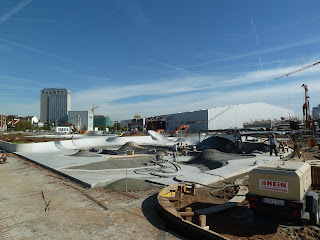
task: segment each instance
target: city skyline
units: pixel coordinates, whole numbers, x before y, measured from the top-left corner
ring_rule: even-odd
[[[188,1],[100,1],[91,2],[80,0],[75,3],[65,1],[14,0],[0,3],[0,52],[2,56],[0,74],[0,113],[5,115],[16,114],[21,116],[34,115],[40,118],[40,107],[39,90],[49,87],[69,89],[72,93],[72,110],[90,111],[93,105],[100,106],[94,114],[106,115],[115,120],[129,119],[136,114],[146,117],[230,105],[263,102],[294,110],[296,116],[302,117],[302,106],[304,102],[304,90],[301,85],[308,84],[311,109],[320,103],[318,75],[320,71],[319,65],[287,77],[275,80],[276,77],[316,62],[320,62],[320,35],[317,30],[320,24],[317,10],[320,5],[319,1],[308,1],[302,5],[300,1],[272,1],[220,2],[205,0],[200,2]]]

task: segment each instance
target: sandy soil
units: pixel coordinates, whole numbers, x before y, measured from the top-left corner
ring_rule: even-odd
[[[207,215],[207,224],[210,228],[212,230],[232,240],[248,240],[267,239],[271,240],[290,239],[320,239],[320,227],[310,225],[309,221],[305,220],[298,222],[292,222],[287,219],[280,219],[275,216],[255,216],[248,207],[248,202],[244,201],[233,208],[218,213]],[[192,207],[193,211],[200,209],[206,208],[225,203],[237,193],[238,187],[230,187],[214,192],[214,197],[210,193],[212,190],[221,188],[234,182],[235,178],[234,178],[209,185],[213,188],[203,187],[196,190],[196,195],[184,195],[181,203],[177,202],[174,203],[175,208],[180,211],[184,211],[186,207]],[[194,224],[198,224],[197,219],[193,219]],[[242,178],[246,176],[244,175],[236,177],[238,178]],[[247,179],[242,184],[248,184]]]
[[[49,171],[43,169],[22,159],[12,157],[9,153],[8,163],[0,165],[0,174],[1,178],[0,185],[0,239],[7,239],[121,239],[182,239],[166,231],[164,221],[158,216],[155,205],[155,195],[160,189],[130,192],[117,192],[101,188],[88,189],[83,187]],[[47,204],[50,200],[49,211],[45,211]],[[42,190],[46,201],[42,198]]]

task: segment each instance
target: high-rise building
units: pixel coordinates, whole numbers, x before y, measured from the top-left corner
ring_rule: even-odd
[[[40,117],[40,121],[43,122],[49,122],[57,124],[61,124],[65,122],[67,122],[68,117],[68,113],[71,109],[71,92],[67,89],[46,88],[42,90],[41,91],[41,100]]]
[[[100,115],[95,115],[94,117],[94,121],[93,123],[94,127],[97,127],[102,130],[106,130],[107,127],[111,126],[110,121],[110,117],[107,116],[107,117]]]

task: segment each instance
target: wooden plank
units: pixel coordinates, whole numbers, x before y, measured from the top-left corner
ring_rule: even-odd
[[[177,212],[182,216],[194,216],[194,212]]]
[[[245,200],[245,196],[248,192],[248,188],[244,186],[240,186],[240,188],[236,196],[231,199],[227,202],[223,204],[218,205],[213,207],[202,209],[196,211],[194,212],[200,215],[206,215],[218,212],[223,211],[230,208],[235,206]]]

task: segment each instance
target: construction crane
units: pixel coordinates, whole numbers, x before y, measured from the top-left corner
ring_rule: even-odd
[[[91,109],[94,116],[94,110],[99,107],[101,106],[94,106],[94,104],[92,109]]]
[[[306,84],[302,84],[302,86],[305,90],[305,103],[303,105],[303,114],[306,126],[306,128],[308,131],[311,127],[312,129],[312,122],[313,122],[310,112],[309,102],[308,89]]]
[[[283,77],[288,77],[288,76],[293,74],[307,69],[317,65],[320,64],[320,62],[316,62],[316,63],[311,64],[296,70],[283,75],[278,77],[275,77],[275,81],[277,79],[279,79]]]
[[[312,123],[313,121],[310,112],[309,102],[308,89],[306,84],[302,84],[302,86],[305,90],[305,102],[303,105],[303,114],[306,127],[307,131],[308,130],[313,127],[311,126],[313,125]],[[283,75],[275,78],[275,80],[284,77],[288,77],[288,76],[296,73],[307,69],[317,65],[320,64],[320,62],[316,62],[316,63],[311,64],[296,70]]]

